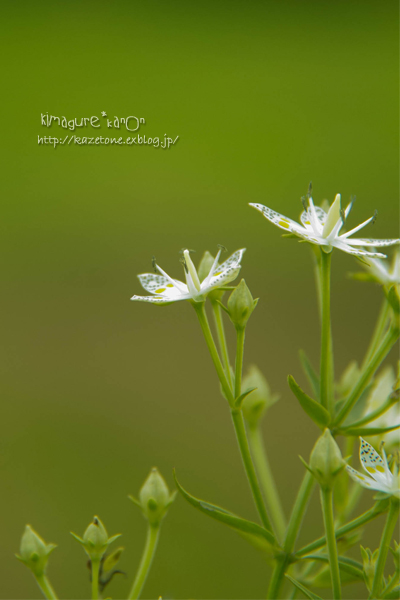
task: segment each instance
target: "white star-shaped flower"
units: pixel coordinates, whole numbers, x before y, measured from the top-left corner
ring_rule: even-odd
[[[346,469],[353,480],[354,480],[367,489],[372,489],[400,498],[400,494],[398,470],[397,463],[394,467],[394,474],[390,471],[384,449],[382,449],[382,459],[372,446],[360,437],[360,459],[364,470],[369,474],[367,475],[360,473],[347,464]]]
[[[154,266],[158,274],[148,273],[138,275],[141,284],[144,289],[154,295],[152,296],[140,296],[134,295],[130,300],[139,301],[150,302],[158,304],[165,304],[182,300],[192,300],[196,302],[200,302],[204,301],[208,293],[215,289],[225,285],[234,280],[237,276],[241,267],[240,263],[245,249],[240,249],[230,256],[226,261],[219,265],[218,262],[221,252],[220,248],[208,274],[201,282],[200,280],[197,271],[191,259],[189,250],[183,250],[183,264],[185,273],[186,283],[173,279],[157,265]]]
[[[300,217],[302,225],[260,204],[251,203],[250,205],[260,211],[270,221],[279,227],[302,238],[307,241],[324,247],[329,250],[335,247],[347,253],[362,257],[379,258],[387,258],[384,254],[375,251],[371,252],[360,249],[364,247],[382,247],[400,243],[400,239],[372,239],[350,238],[350,236],[374,220],[375,215],[348,232],[339,234],[352,208],[352,201],[343,212],[341,208],[341,197],[338,193],[327,214],[322,208],[314,206],[312,197],[308,196],[308,206],[302,213]]]
[[[377,258],[368,260],[368,264],[363,265],[371,277],[377,282],[385,286],[400,285],[400,252],[398,249],[394,255],[392,263]]]

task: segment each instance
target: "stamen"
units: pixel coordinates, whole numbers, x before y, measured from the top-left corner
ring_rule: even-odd
[[[185,258],[184,257],[183,255],[179,260],[179,261],[183,266],[186,273],[188,273],[188,269]]]
[[[155,274],[158,274],[159,270],[158,272],[158,267],[156,263],[156,259],[154,255],[152,258],[152,267]]]
[[[221,251],[226,252],[227,252],[227,248],[223,245],[221,244],[217,244],[217,249],[218,247]]]
[[[346,218],[346,214],[344,209],[340,209],[340,216],[342,221],[342,225],[345,225]]]
[[[305,212],[307,213],[308,211],[308,206],[307,201],[305,196],[302,196],[301,198],[301,202],[303,206]]]
[[[374,212],[373,218],[371,222],[372,225],[376,222],[377,218],[378,212],[376,209]]]
[[[312,194],[313,185],[312,187],[312,181],[310,181],[308,186],[308,190],[307,195],[309,198]]]

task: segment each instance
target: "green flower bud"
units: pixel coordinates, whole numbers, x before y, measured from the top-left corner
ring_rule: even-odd
[[[309,466],[311,471],[318,481],[323,489],[332,489],[334,482],[336,476],[342,471],[346,464],[342,457],[339,447],[330,433],[329,429],[325,429],[324,433],[317,441],[311,453]]]
[[[40,577],[45,574],[49,555],[57,546],[53,544],[46,544],[42,538],[28,525],[27,525],[23,534],[20,547],[20,555],[15,556],[28,567],[36,577]]]
[[[231,320],[237,329],[243,329],[245,326],[259,299],[254,300],[248,287],[243,279],[242,280],[229,297],[228,304],[228,309]]]
[[[71,532],[74,538],[83,545],[86,552],[92,561],[97,561],[101,560],[109,545],[121,535],[118,534],[109,538],[106,530],[103,524],[99,518],[95,516],[92,523],[87,528],[82,538]]]
[[[400,571],[400,546],[394,539],[394,548],[390,548],[391,553],[392,553],[396,571],[398,574]]]
[[[369,548],[364,548],[360,545],[361,555],[362,555],[364,572],[365,580],[366,585],[369,591],[371,591],[373,583],[375,572],[377,557],[378,559],[379,549],[375,550],[373,554]]]
[[[255,427],[267,409],[273,405],[279,398],[279,394],[272,394],[268,382],[257,366],[252,365],[242,380],[242,393],[244,393],[250,389],[255,388],[243,401],[242,405],[243,415],[250,427]]]
[[[148,520],[150,525],[158,526],[165,515],[169,506],[175,498],[176,493],[170,494],[168,487],[164,479],[156,468],[153,468],[141,489],[139,493],[139,501],[138,501],[131,497],[135,504],[139,505],[142,510],[144,515]]]

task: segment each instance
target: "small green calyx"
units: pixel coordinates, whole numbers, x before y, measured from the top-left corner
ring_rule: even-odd
[[[27,525],[23,534],[20,547],[20,555],[15,556],[30,569],[36,577],[40,577],[45,574],[49,555],[57,546],[53,544],[46,544],[42,538],[28,525]]]
[[[364,548],[360,546],[361,553],[363,561],[363,566],[365,582],[367,587],[369,591],[371,591],[375,574],[376,562],[378,558],[379,553],[379,549],[375,550],[373,554],[369,548]]]
[[[339,447],[330,433],[329,429],[325,429],[324,433],[317,441],[311,453],[309,466],[310,470],[324,490],[328,490],[333,488],[335,478],[344,468],[346,464],[342,457]]]
[[[99,518],[95,516],[92,523],[87,528],[82,538],[71,532],[71,534],[77,541],[83,545],[86,552],[92,561],[100,561],[105,553],[109,545],[121,535],[118,534],[109,538],[106,530],[103,524]]]
[[[256,427],[258,423],[265,413],[267,409],[271,407],[279,398],[279,394],[272,394],[268,382],[257,366],[252,365],[245,376],[242,381],[242,389],[245,393],[246,390],[253,389],[244,399],[242,403],[243,416],[248,423],[250,427]]]
[[[228,300],[228,309],[231,320],[237,329],[242,329],[246,326],[247,322],[256,306],[258,302],[258,299],[254,300],[250,291],[246,284],[244,279],[242,279],[238,286],[234,290]]]
[[[158,526],[165,515],[170,505],[174,500],[176,493],[170,494],[168,487],[164,479],[156,468],[153,468],[141,489],[139,493],[139,501],[132,497],[130,498],[135,504],[139,506],[151,526]]]

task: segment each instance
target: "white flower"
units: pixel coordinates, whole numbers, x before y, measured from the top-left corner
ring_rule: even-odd
[[[360,459],[363,467],[369,475],[363,475],[348,465],[345,467],[349,474],[353,479],[365,488],[372,489],[400,498],[400,493],[398,471],[397,465],[394,466],[394,473],[390,472],[385,452],[382,448],[382,459],[371,445],[360,437]]]
[[[364,263],[363,266],[368,272],[372,279],[385,286],[398,285],[400,284],[400,251],[396,249],[392,262],[392,263],[378,258],[370,259],[368,263]]]
[[[240,249],[230,256],[226,261],[219,265],[218,262],[221,252],[220,248],[208,274],[201,282],[200,280],[197,271],[191,259],[189,250],[185,249],[183,253],[182,261],[184,268],[186,283],[173,279],[157,265],[154,266],[158,274],[149,273],[138,275],[141,284],[144,289],[154,295],[152,296],[140,296],[134,295],[130,300],[139,301],[150,302],[158,304],[165,304],[182,300],[193,300],[196,302],[203,302],[208,293],[215,289],[225,285],[234,280],[237,276],[241,267],[240,263],[245,249]]]
[[[361,249],[361,247],[382,247],[400,243],[400,239],[388,239],[384,240],[372,239],[349,239],[351,235],[362,228],[375,219],[375,215],[361,224],[349,231],[340,235],[339,234],[351,210],[353,202],[348,205],[344,212],[341,208],[341,197],[338,193],[327,214],[322,208],[314,206],[312,197],[308,196],[309,205],[301,214],[300,218],[302,225],[260,204],[249,204],[258,210],[270,221],[279,227],[304,239],[311,243],[323,246],[329,250],[335,247],[345,252],[353,255],[373,258],[377,257],[385,258],[385,255],[375,251],[369,252]]]

